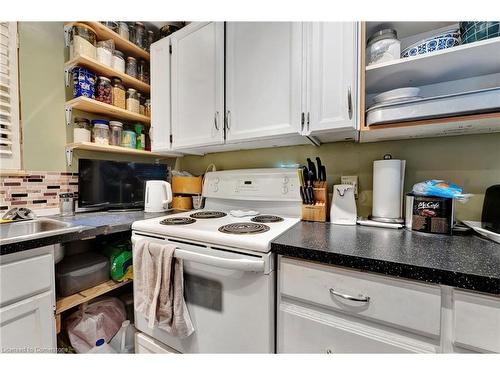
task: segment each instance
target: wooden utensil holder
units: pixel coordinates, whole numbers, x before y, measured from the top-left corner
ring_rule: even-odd
[[[329,208],[328,205],[328,190],[326,181],[317,181],[313,183],[313,194],[316,204],[311,205],[307,204],[302,204],[302,220],[307,221],[326,222],[328,219]]]

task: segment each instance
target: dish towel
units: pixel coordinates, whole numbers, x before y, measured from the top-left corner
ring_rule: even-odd
[[[175,245],[161,244],[142,239],[135,244],[133,254],[134,282],[134,306],[137,312],[142,313],[148,321],[148,326],[152,329],[157,322],[159,328],[176,337],[187,337],[195,331],[184,299],[183,260],[175,257]]]

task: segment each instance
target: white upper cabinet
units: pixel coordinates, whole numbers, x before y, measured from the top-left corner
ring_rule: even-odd
[[[170,142],[171,127],[170,114],[171,109],[170,86],[170,38],[165,38],[156,42],[151,45],[151,82],[156,83],[151,86],[151,97],[152,105],[150,137],[151,137],[151,148],[153,152],[169,151],[171,147]]]
[[[212,22],[208,23],[193,23],[171,35],[172,50],[171,63],[172,139],[172,148],[176,150],[211,145],[221,144],[224,140],[223,118],[224,104],[224,24],[219,22]]]
[[[304,135],[318,135],[325,132],[348,130],[357,130],[358,109],[357,102],[358,63],[357,54],[357,24],[353,22],[315,22],[306,26],[308,36],[306,44],[307,66],[308,64],[307,100],[309,108]]]
[[[294,22],[227,22],[226,30],[226,142],[231,143],[291,135],[301,133],[301,117],[302,49],[302,23]]]

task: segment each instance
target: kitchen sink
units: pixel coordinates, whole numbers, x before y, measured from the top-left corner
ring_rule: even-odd
[[[71,225],[73,224],[52,219],[44,218],[39,218],[37,219],[7,223],[0,224],[0,245],[21,241],[36,239],[44,237],[66,233],[75,232],[79,230],[79,227]]]

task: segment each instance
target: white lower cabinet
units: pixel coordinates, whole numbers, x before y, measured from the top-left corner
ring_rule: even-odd
[[[177,351],[167,346],[147,335],[143,333],[135,333],[135,353],[138,354],[180,354]]]

